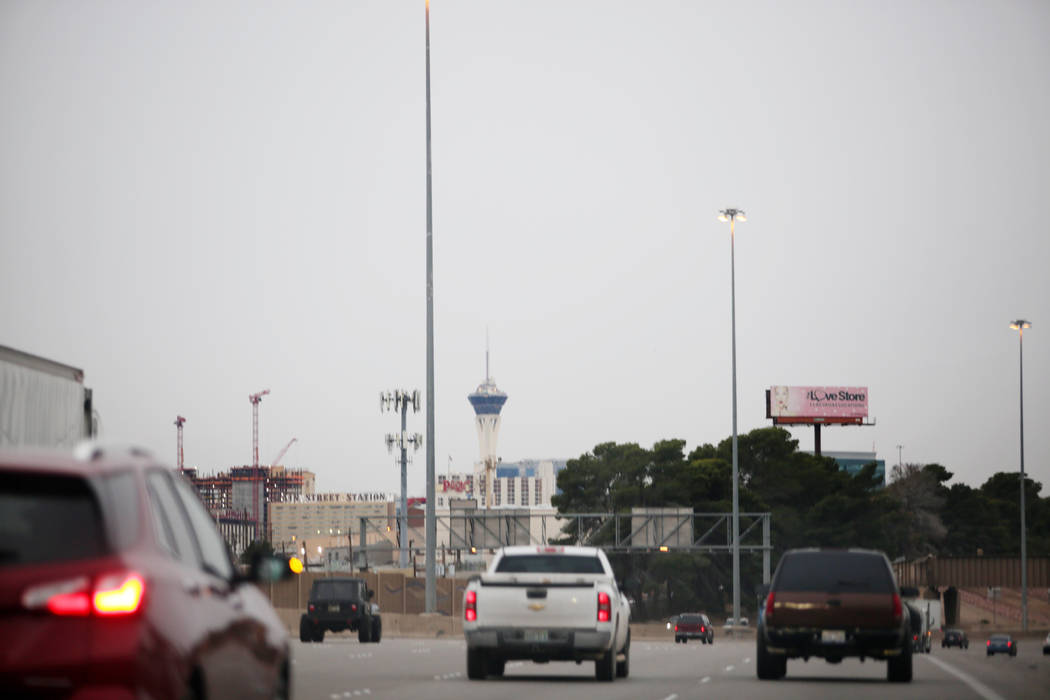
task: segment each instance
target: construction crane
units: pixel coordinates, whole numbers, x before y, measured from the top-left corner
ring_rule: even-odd
[[[177,428],[177,468],[182,471],[184,463],[183,456],[183,425],[186,421],[186,419],[180,415],[178,415],[174,424]]]
[[[297,441],[297,437],[293,437],[284,447],[271,462],[271,466],[280,465],[282,461],[280,461],[285,455],[291,446]]]
[[[259,462],[258,435],[258,408],[263,396],[268,395],[270,390],[266,389],[248,397],[252,406],[252,446],[253,450],[252,475],[252,517],[256,526],[256,537],[259,536]]]

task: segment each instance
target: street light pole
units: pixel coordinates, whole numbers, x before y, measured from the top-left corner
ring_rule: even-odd
[[[735,321],[735,220],[746,221],[745,213],[738,209],[730,208],[720,211],[719,220],[730,223],[731,231],[731,309],[732,331],[732,495],[733,504],[732,527],[733,602],[733,616],[734,626],[739,625],[740,617],[740,584],[739,517],[737,407],[736,344]]]
[[[1031,323],[1022,319],[1018,319],[1010,324],[1010,328],[1019,332],[1019,366],[1020,370],[1019,381],[1020,410],[1019,414],[1020,432],[1020,505],[1021,544],[1022,624],[1023,633],[1028,631],[1027,580],[1026,545],[1025,490],[1023,412],[1023,331],[1031,327]]]
[[[436,534],[435,471],[434,352],[433,321],[433,265],[431,119],[430,61],[429,0],[425,0],[426,76],[426,272],[427,334],[426,342],[427,364],[426,391],[426,476],[425,537],[425,612],[430,613],[436,612],[436,594],[435,545]]]

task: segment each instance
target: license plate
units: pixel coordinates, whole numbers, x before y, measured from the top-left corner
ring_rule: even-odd
[[[337,604],[330,604],[328,607],[328,611],[331,612],[338,612],[340,608],[341,607]]]
[[[523,630],[523,641],[528,642],[547,642],[549,639],[549,634],[548,630]]]
[[[846,640],[846,635],[844,630],[823,630],[821,634],[821,639],[822,643],[831,644],[844,644]]]

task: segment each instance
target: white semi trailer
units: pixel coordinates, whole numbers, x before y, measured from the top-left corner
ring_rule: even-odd
[[[0,447],[31,446],[71,448],[84,439],[95,437],[97,433],[97,417],[93,407],[92,390],[84,386],[84,373],[81,369],[0,345]]]

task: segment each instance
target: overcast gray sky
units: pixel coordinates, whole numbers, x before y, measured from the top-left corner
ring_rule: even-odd
[[[739,431],[764,426],[764,390],[773,384],[869,386],[873,427],[825,429],[824,450],[876,450],[882,460],[942,463],[970,485],[1018,465],[1018,338],[1007,322],[1021,316],[1034,323],[1025,336],[1026,468],[1050,487],[1050,235],[1050,3],[1043,1],[615,2],[435,0],[431,8],[437,469],[470,470],[479,452],[468,395],[484,378],[485,331],[491,329],[492,375],[508,395],[499,445],[503,459],[576,457],[603,441],[717,443],[731,433],[730,239],[717,209],[741,206],[750,218],[736,230]],[[379,413],[380,390],[425,388],[425,203],[424,2],[61,2],[4,0],[0,10],[0,343],[84,368],[108,439],[142,443],[173,464],[176,414],[185,415],[185,461],[209,472],[251,462],[250,393],[270,388],[260,408],[260,457],[266,463],[294,436],[285,464],[315,471],[319,490],[397,490],[399,478],[382,436],[399,428],[395,415]],[[410,468],[410,492],[424,491],[425,449]],[[812,429],[795,429],[803,449],[812,449]],[[423,412],[409,418],[409,431],[426,432]]]

